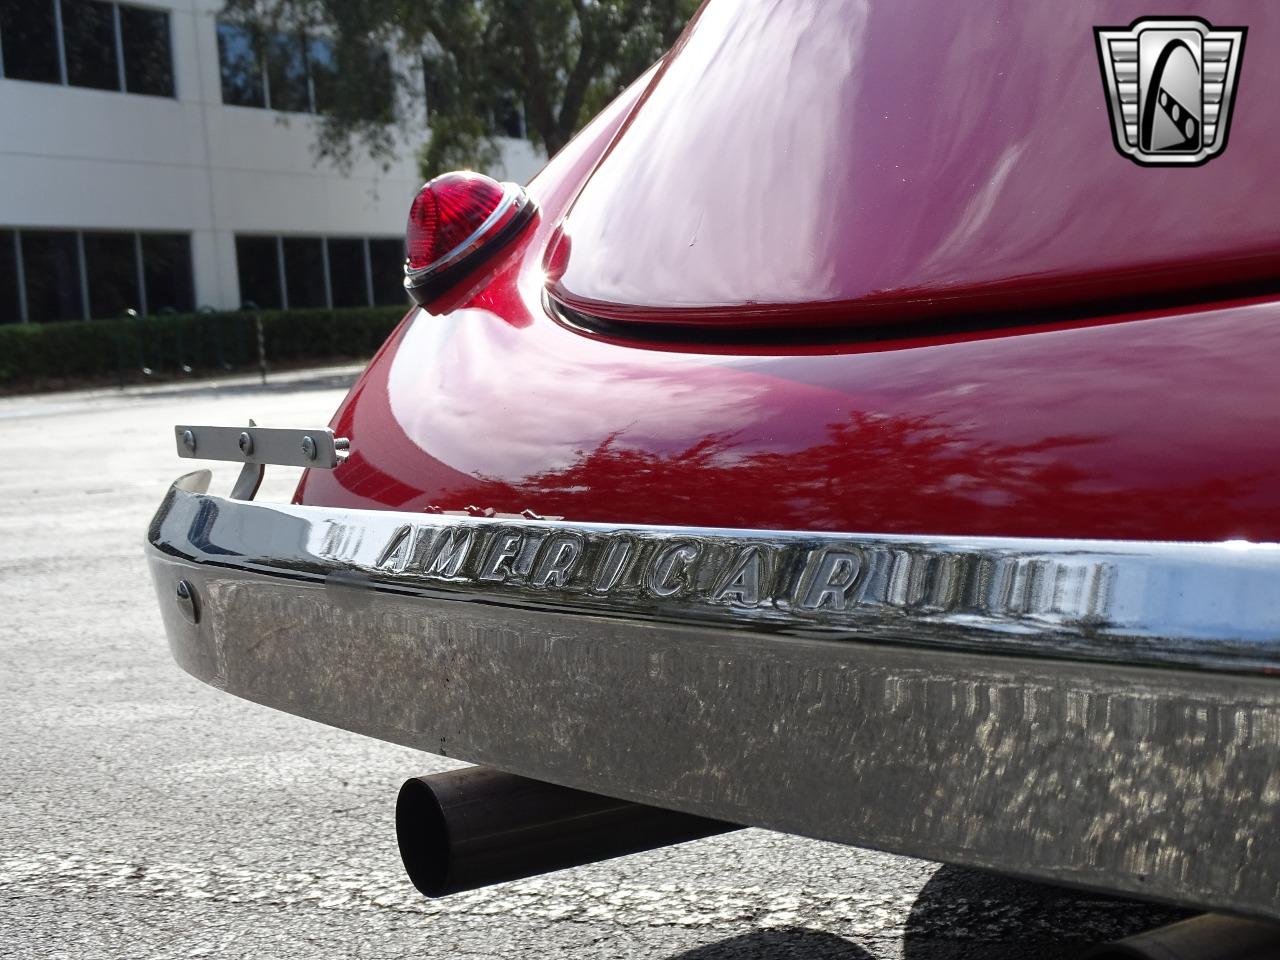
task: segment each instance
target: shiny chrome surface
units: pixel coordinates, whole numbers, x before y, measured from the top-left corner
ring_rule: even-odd
[[[404,515],[244,503],[202,495],[209,476],[201,472],[174,485],[149,529],[150,560],[172,650],[184,670],[230,693],[353,731],[548,782],[704,816],[1065,883],[1280,919],[1280,679],[1264,675],[1131,666],[1061,658],[1103,653],[1109,636],[1126,659],[1149,659],[1175,649],[1168,627],[1176,624],[1204,666],[1254,668],[1271,659],[1267,590],[1275,547],[956,541],[630,528]],[[965,594],[922,589],[978,569],[1002,616],[993,619],[947,603]],[[780,600],[776,576],[807,572],[784,605],[747,608],[753,563],[721,552],[731,544],[759,552],[760,596]],[[864,603],[861,585],[891,608],[860,619],[835,604]],[[174,584],[186,580],[202,611],[194,625],[177,607]],[[633,542],[636,562],[613,578],[620,542]],[[1135,625],[1158,610],[1166,627],[1155,638]],[[1057,659],[1009,655],[1035,647],[1046,637]],[[970,651],[920,646],[958,635]],[[916,637],[913,622],[937,628]]]
[[[294,579],[359,578],[370,588],[422,596],[447,595],[492,604],[661,623],[690,624],[827,640],[905,644],[1072,659],[1241,671],[1280,670],[1280,544],[1199,544],[826,534],[593,524],[236,503],[202,495],[209,479],[203,472],[180,479],[168,502],[191,522],[170,519],[156,530],[157,546],[189,559],[230,563]],[[212,557],[199,544],[217,545]]]

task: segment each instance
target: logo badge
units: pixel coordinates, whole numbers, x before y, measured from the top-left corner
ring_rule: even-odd
[[[1246,27],[1215,28],[1201,19],[1152,17],[1135,20],[1129,27],[1096,27],[1095,33],[1116,149],[1136,163],[1149,166],[1200,165],[1225,150]]]

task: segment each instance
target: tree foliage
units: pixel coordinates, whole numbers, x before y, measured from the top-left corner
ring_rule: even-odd
[[[316,98],[321,119],[317,148],[320,154],[345,165],[361,152],[386,161],[397,147],[396,126],[423,137],[419,162],[426,177],[456,167],[487,167],[498,159],[496,135],[522,132],[551,155],[558,151],[588,119],[670,47],[692,14],[697,0],[264,0],[225,0],[222,19],[254,25],[265,37],[297,33],[331,38],[332,62],[322,71],[325,96]],[[431,134],[421,128],[424,100]],[[511,121],[522,112],[523,130]]]

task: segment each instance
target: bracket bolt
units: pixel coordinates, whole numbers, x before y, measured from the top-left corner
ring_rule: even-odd
[[[238,441],[238,445],[243,455],[248,456],[253,453],[254,445],[252,436],[247,432],[242,432],[239,437]]]
[[[199,623],[199,607],[194,588],[187,580],[181,579],[177,581],[175,590],[178,607],[184,618],[193,624]]]
[[[194,453],[197,447],[195,434],[192,430],[188,429],[183,431],[181,438],[182,446],[189,452]]]
[[[315,460],[317,455],[317,446],[315,440],[309,435],[304,435],[301,442],[301,447],[304,457],[308,460]]]

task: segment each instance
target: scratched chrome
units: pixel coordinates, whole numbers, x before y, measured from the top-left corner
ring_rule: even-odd
[[[1280,919],[1280,678],[1007,655],[1016,650],[1104,656],[1111,641],[1129,659],[1192,661],[1186,643],[1211,667],[1270,662],[1274,548],[880,538],[596,527],[269,506],[203,496],[208,474],[192,474],[171,489],[149,530],[149,557],[172,653],[188,673],[235,695],[362,734],[556,783],[734,822],[1118,893]],[[962,572],[985,564],[983,614],[966,597]],[[865,620],[834,609],[828,589],[860,604],[875,599],[879,612]],[[178,579],[199,599],[201,616],[192,624],[174,599]],[[736,550],[759,550],[758,607],[738,603],[758,588]],[[983,653],[918,646],[952,637]],[[637,546],[626,564],[607,545],[623,538]]]
[[[886,536],[597,525],[237,503],[203,495],[208,477],[193,473],[174,486],[155,530],[156,546],[178,556],[292,577],[318,579],[337,574],[388,591],[649,621],[697,624],[823,639],[899,643],[1087,660],[1239,671],[1280,670],[1280,544],[1205,544]]]

